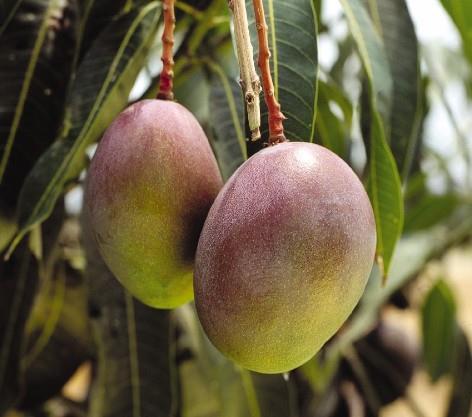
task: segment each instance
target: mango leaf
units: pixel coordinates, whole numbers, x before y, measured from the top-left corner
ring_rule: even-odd
[[[272,55],[271,60],[271,66],[274,85],[274,93],[281,103],[282,111],[287,118],[284,124],[287,139],[295,141],[313,141],[316,115],[318,70],[317,29],[317,18],[314,3],[310,0],[264,0],[266,19],[268,24],[269,46]],[[258,53],[257,31],[255,25],[253,6],[252,0],[246,0],[246,5],[256,62]],[[263,140],[268,139],[267,109],[262,99],[261,104],[261,132]]]
[[[316,141],[334,152],[346,160],[348,147],[348,140],[352,125],[352,116],[353,110],[352,105],[342,91],[332,82],[319,81],[319,88],[318,106],[316,124]]]
[[[402,178],[405,180],[410,169],[418,138],[417,132],[420,114],[420,72],[418,42],[412,20],[405,0],[392,1],[388,0],[375,0],[366,2],[376,28],[382,38],[393,81],[393,95],[389,122],[390,130],[390,144],[398,166],[402,174]]]
[[[18,211],[19,223],[19,231],[11,247],[9,252],[33,226],[47,218],[50,214],[55,202],[61,196],[65,183],[77,176],[84,164],[84,156],[87,146],[96,141],[115,116],[126,106],[129,92],[147,56],[151,44],[154,39],[161,10],[156,1],[141,9],[135,9],[111,23],[95,42],[83,60],[73,86],[69,101],[69,107],[71,115],[70,126],[66,126],[63,138],[55,142],[39,160],[27,178],[21,192]]]
[[[87,257],[86,277],[89,290],[89,305],[92,322],[92,328],[97,349],[98,367],[90,404],[89,415],[93,417],[135,417],[144,416],[167,417],[174,414],[175,400],[175,376],[171,319],[169,311],[150,308],[132,297],[117,281],[101,259],[88,227],[84,224],[84,240]]]
[[[456,347],[457,334],[456,311],[456,304],[454,295],[452,291],[444,280],[438,280],[426,297],[421,311],[422,323],[423,359],[426,368],[433,381],[437,381],[441,376],[452,371],[454,354]]]
[[[72,69],[72,59],[76,42],[77,19],[70,2],[52,1],[25,0],[16,3],[11,11],[11,17],[4,27],[0,26],[0,85],[2,85],[2,94],[0,99],[0,198],[2,202],[12,208],[16,207],[19,191],[28,173],[36,161],[55,139],[63,117],[65,97]]]
[[[462,0],[441,0],[442,5],[449,14],[457,27],[462,38],[462,41],[464,52],[472,65],[472,5],[470,2]]]
[[[38,264],[25,241],[8,262],[0,263],[0,415],[4,415],[7,410],[15,404],[21,391],[20,366],[23,349],[23,333],[33,302],[38,280]]]
[[[391,104],[392,82],[387,59],[384,53],[381,41],[375,30],[366,10],[360,0],[341,0],[366,73],[369,88],[370,114],[370,129],[369,194],[375,214],[377,230],[377,257],[384,279],[388,273],[395,246],[401,234],[403,223],[403,202],[400,178],[396,164],[388,144],[385,132],[390,115]]]
[[[212,144],[224,179],[228,179],[232,174],[244,161],[247,157],[246,142],[244,132],[244,111],[241,90],[236,80],[230,78],[218,64],[213,63],[209,66],[213,72],[212,74],[210,92],[210,121],[213,131],[213,139]]]

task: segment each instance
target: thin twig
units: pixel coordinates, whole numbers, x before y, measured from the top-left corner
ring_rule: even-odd
[[[233,11],[236,42],[238,59],[240,68],[241,84],[243,90],[246,106],[249,128],[251,132],[251,140],[254,141],[260,139],[260,94],[261,88],[259,76],[257,74],[253,58],[253,48],[251,43],[246,9],[244,0],[228,0],[229,8]]]
[[[283,122],[286,118],[281,111],[281,107],[275,95],[273,82],[270,67],[270,59],[271,55],[268,40],[268,27],[265,18],[263,0],[253,0],[254,9],[259,45],[259,54],[258,63],[261,73],[265,101],[267,105],[269,114],[268,118],[269,128],[269,146],[287,141],[284,132]]]
[[[158,99],[169,100],[174,100],[173,87],[173,75],[174,77],[173,68],[174,65],[173,54],[175,22],[174,0],[164,0],[163,4],[164,18],[164,29],[162,37],[163,50],[161,59],[163,64],[163,66],[160,77],[159,90],[157,97]]]

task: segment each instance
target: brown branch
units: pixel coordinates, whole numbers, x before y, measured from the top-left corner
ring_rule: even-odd
[[[162,43],[163,47],[161,61],[162,59],[163,67],[160,76],[159,91],[157,97],[158,99],[169,100],[174,100],[173,87],[173,75],[174,77],[173,68],[174,64],[173,55],[174,37],[175,21],[174,0],[163,0],[164,24],[164,29],[162,37]]]
[[[275,95],[274,86],[270,69],[270,60],[271,54],[269,49],[267,25],[264,12],[263,0],[253,0],[254,9],[257,31],[258,35],[259,49],[258,65],[261,71],[261,75],[265,101],[267,105],[269,114],[268,118],[269,128],[269,146],[287,141],[284,132],[283,122],[286,118],[281,111],[281,107]]]

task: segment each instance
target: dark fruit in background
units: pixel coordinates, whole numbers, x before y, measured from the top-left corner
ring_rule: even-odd
[[[284,372],[295,368],[311,358],[345,321],[361,297],[373,264],[376,241],[375,221],[370,203],[362,184],[348,165],[331,151],[317,145],[305,143],[284,143],[260,151],[243,164],[229,180],[216,199],[209,213],[200,238],[196,256],[194,286],[197,311],[203,327],[210,339],[218,349],[245,368],[264,373]]]
[[[159,308],[173,308],[193,299],[192,278],[194,255],[201,229],[208,211],[222,185],[222,181],[217,164],[205,134],[193,115],[182,106],[174,102],[158,100],[143,100],[131,106],[119,115],[106,132],[98,147],[89,169],[85,192],[85,206],[87,215],[100,252],[107,265],[120,282],[136,297],[146,304]]]

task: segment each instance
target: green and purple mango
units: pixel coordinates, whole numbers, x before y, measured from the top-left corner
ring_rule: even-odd
[[[133,295],[146,304],[158,308],[174,308],[193,299],[192,279],[194,257],[199,235],[209,209],[222,186],[222,180],[217,163],[204,132],[195,117],[184,107],[174,102],[158,100],[143,100],[132,105],[120,114],[105,132],[90,165],[85,190],[85,210],[101,255],[113,274]]]
[[[277,373],[292,370],[310,359],[341,326],[356,306],[363,292],[373,265],[376,243],[376,227],[372,208],[362,183],[348,165],[331,151],[314,144],[293,142],[280,144],[260,151],[243,164],[232,176],[219,194],[209,213],[201,234],[196,254],[194,284],[195,300],[198,316],[208,337],[221,352],[245,368],[262,373]]]

